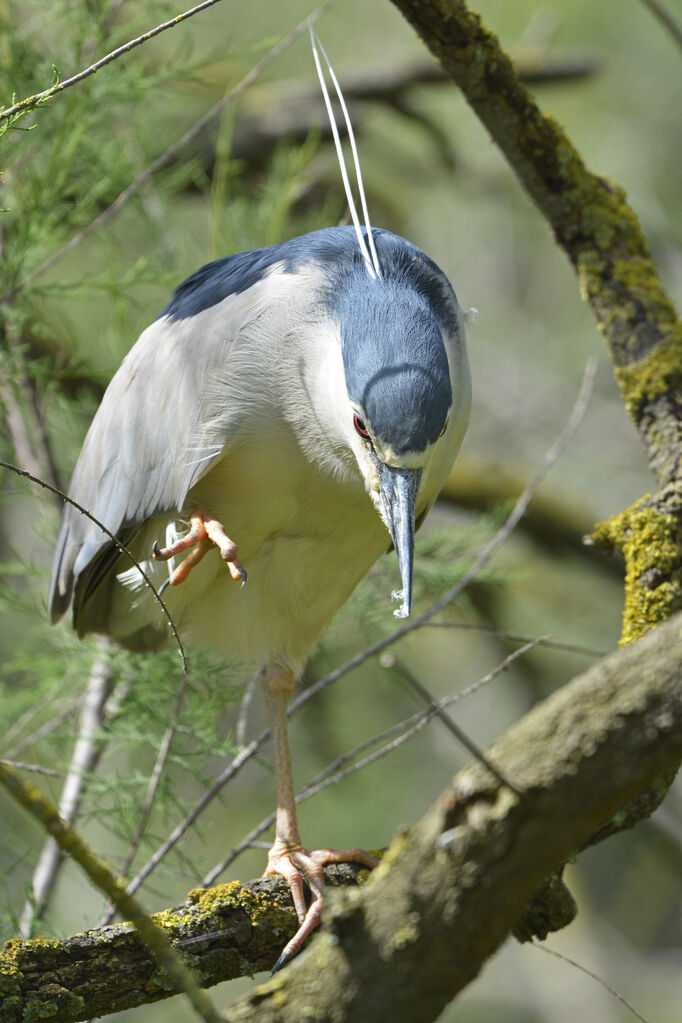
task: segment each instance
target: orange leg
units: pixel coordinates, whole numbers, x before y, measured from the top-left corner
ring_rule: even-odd
[[[284,949],[272,971],[276,972],[294,956],[320,920],[323,908],[324,865],[338,862],[358,862],[370,868],[377,866],[378,860],[361,849],[342,850],[325,849],[310,851],[302,847],[298,830],[287,724],[287,705],[294,688],[294,675],[289,669],[271,665],[266,670],[263,681],[274,747],[277,796],[276,829],[275,840],[269,854],[265,875],[280,874],[287,880],[299,921],[299,929]],[[305,877],[312,895],[310,907],[306,906],[303,882]]]
[[[189,554],[173,572],[169,580],[172,586],[184,581],[192,570],[213,546],[218,548],[233,578],[240,581],[244,585],[247,577],[246,572],[237,558],[237,544],[227,536],[222,525],[208,509],[199,509],[190,516],[190,531],[167,547],[161,549],[155,540],[153,547],[154,560],[165,561],[186,550],[190,550]]]

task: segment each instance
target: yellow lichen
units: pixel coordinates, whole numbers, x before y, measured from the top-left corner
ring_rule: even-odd
[[[399,949],[403,948],[417,940],[419,933],[417,926],[413,923],[407,923],[400,927],[393,935],[391,943],[394,949]]]
[[[680,580],[682,565],[678,532],[679,528],[676,517],[651,506],[651,495],[646,495],[630,508],[595,527],[592,536],[596,543],[609,545],[621,551],[625,558],[625,597],[621,646],[633,641],[645,632],[664,621],[682,606],[682,584]]]
[[[616,368],[615,374],[626,402],[627,410],[632,417],[637,419],[640,408],[645,404],[670,391],[674,380],[682,380],[682,323],[678,322],[668,330],[659,343],[654,346],[643,358]]]

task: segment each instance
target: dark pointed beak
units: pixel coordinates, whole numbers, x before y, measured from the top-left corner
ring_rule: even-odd
[[[394,598],[402,600],[402,605],[394,611],[395,616],[401,618],[409,616],[411,608],[416,507],[417,497],[423,470],[390,467],[376,458],[380,481],[380,492],[389,530],[398,559],[402,583],[402,591],[394,593]]]

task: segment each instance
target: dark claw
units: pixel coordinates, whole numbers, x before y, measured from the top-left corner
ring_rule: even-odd
[[[152,554],[154,559],[159,561],[164,560],[156,538],[153,543],[152,550]]]
[[[246,584],[247,580],[247,575],[246,571],[242,568],[240,572],[241,579],[240,590],[243,589]]]
[[[271,977],[276,973],[288,963],[291,958],[291,954],[285,954],[283,953],[274,965],[271,970]]]
[[[170,585],[170,577],[168,577],[159,588],[158,591],[158,595],[161,596],[169,585]]]

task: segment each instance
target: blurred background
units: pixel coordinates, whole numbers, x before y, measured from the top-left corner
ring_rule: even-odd
[[[291,725],[296,779],[301,786],[338,757],[423,708],[409,681],[413,675],[437,697],[453,694],[481,679],[528,638],[551,637],[451,711],[459,724],[482,747],[530,707],[619,643],[623,564],[585,549],[580,540],[595,522],[623,509],[654,486],[636,433],[623,408],[605,349],[570,267],[506,164],[454,87],[439,78],[427,51],[388,0],[341,0],[316,25],[347,96],[357,133],[372,222],[403,235],[424,249],[448,274],[463,306],[480,311],[468,334],[474,393],[471,427],[446,494],[418,539],[418,612],[458,580],[501,522],[570,414],[589,355],[599,359],[595,390],[582,425],[538,492],[526,521],[439,622],[449,627],[422,629],[392,648],[392,658],[370,660],[306,705]],[[143,46],[25,118],[1,138],[0,307],[2,333],[0,457],[64,486],[104,387],[136,337],[163,308],[173,288],[202,263],[237,250],[270,244],[344,219],[345,200],[321,105],[307,34],[302,35],[185,145],[175,145],[313,8],[303,0],[245,4],[228,0]],[[29,776],[58,800],[78,733],[80,704],[94,664],[106,675],[109,698],[96,740],[98,763],[84,781],[77,820],[87,840],[120,870],[136,828],[148,780],[181,678],[177,652],[137,659],[46,625],[46,594],[60,502],[5,470],[0,477],[0,755],[57,773]],[[598,5],[588,0],[480,0],[480,14],[515,60],[542,107],[562,124],[592,170],[623,184],[648,236],[664,283],[678,302],[682,296],[680,49],[643,0]],[[576,922],[546,942],[597,974],[650,1020],[673,1023],[682,1002],[680,883],[682,875],[682,791],[678,782],[652,820],[581,855],[565,874],[580,909]],[[467,756],[437,719],[407,743],[300,806],[301,832],[308,845],[380,847],[421,815]],[[181,9],[166,2],[1,0],[0,69],[3,105],[49,86],[54,72],[67,76]],[[131,875],[145,862],[239,748],[265,727],[262,697],[242,701],[249,674],[196,657],[165,777]],[[442,1019],[464,1021],[626,1021],[633,1016],[617,999],[576,968],[511,940]],[[139,894],[149,910],[178,904],[275,806],[268,747],[253,758],[144,883]],[[397,566],[386,557],[355,593],[310,661],[302,685],[308,685],[390,631]],[[32,925],[26,901],[43,838],[38,827],[0,793],[0,940]],[[94,926],[102,915],[102,898],[66,863],[34,932],[58,937]],[[116,1019],[180,1023],[193,1017],[183,999],[121,1013]],[[253,878],[264,870],[265,851],[247,849],[219,878]],[[174,154],[99,226],[93,221],[172,146]],[[246,979],[213,989],[215,1003],[226,1006],[254,983]],[[679,2],[667,6],[682,21]]]

